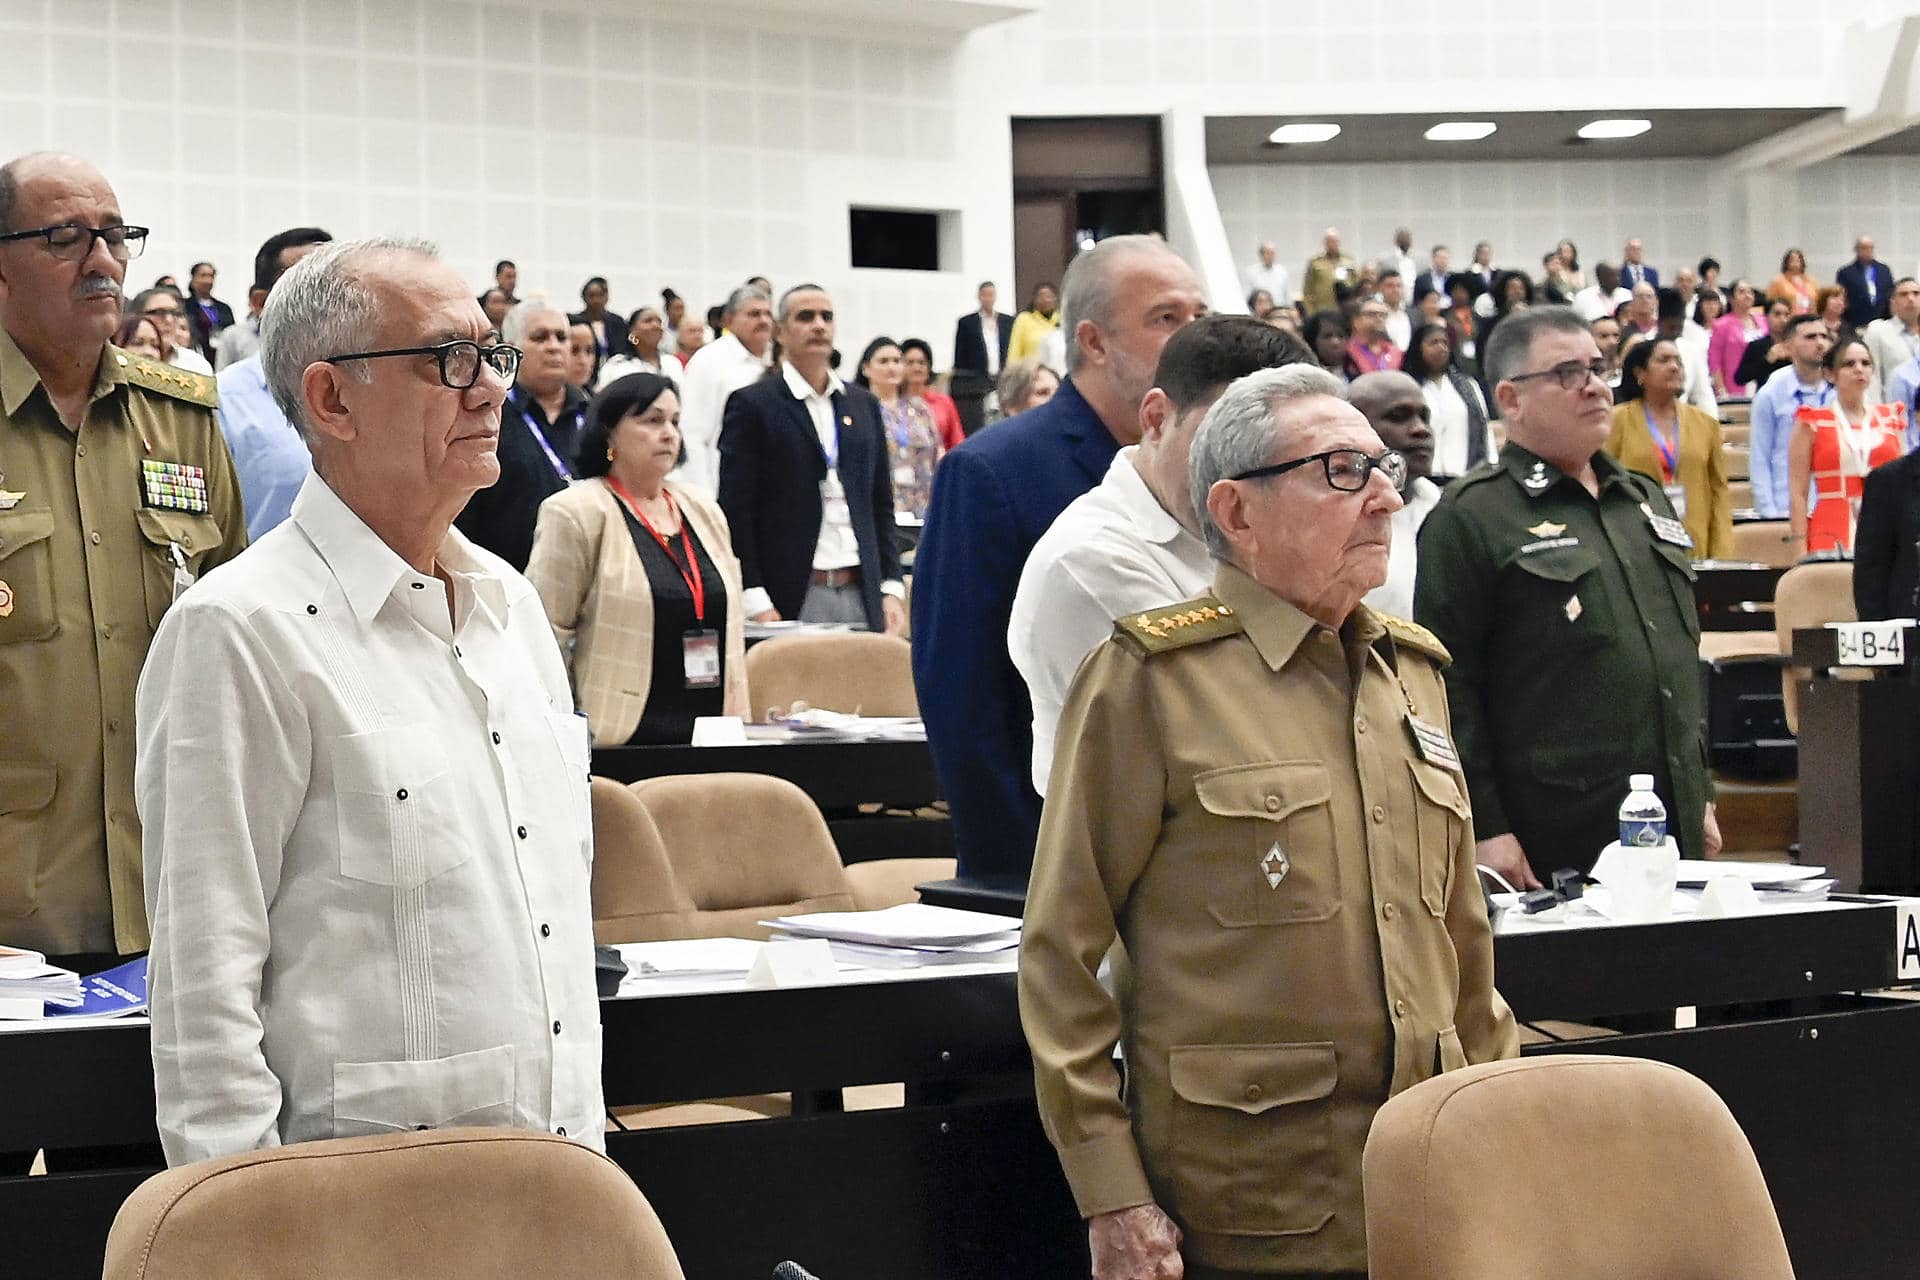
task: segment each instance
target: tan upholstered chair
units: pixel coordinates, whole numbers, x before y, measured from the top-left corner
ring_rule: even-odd
[[[1482,1064],[1438,1076],[1389,1100],[1376,1117],[1362,1158],[1371,1280],[1622,1280],[1627,1277],[1738,1277],[1742,1280],[1793,1280],[1791,1264],[1761,1171],[1739,1126],[1713,1090],[1678,1068],[1645,1060],[1569,1054]]]
[[[457,1129],[311,1142],[185,1165],[147,1179],[121,1206],[108,1239],[102,1280],[248,1280],[268,1276],[339,1280],[391,1275],[416,1280],[519,1280],[535,1276],[617,1276],[643,1280],[684,1280],[672,1247],[652,1208],[624,1172],[609,1160],[567,1139],[508,1129]]]
[[[602,777],[591,778],[592,815],[595,852],[592,879],[592,898],[595,940],[602,945],[693,937],[694,905],[676,881],[662,838],[647,807],[628,786]]]
[[[1729,510],[1736,512],[1753,510],[1752,486],[1750,481],[1730,481],[1728,485]],[[1739,523],[1734,528],[1739,529]]]
[[[1749,449],[1751,428],[1749,423],[1743,422],[1736,424],[1723,424],[1722,429],[1723,441],[1727,444]]]
[[[780,635],[749,648],[746,663],[752,719],[763,723],[770,707],[784,712],[798,699],[815,708],[873,716],[915,716],[919,714],[911,670],[910,646],[904,639],[868,632]]]
[[[909,857],[869,860],[845,866],[845,873],[857,910],[875,910],[920,901],[915,886],[929,881],[952,879],[957,873],[957,860],[950,858]]]
[[[1790,523],[1784,520],[1743,521],[1734,525],[1734,558],[1784,569],[1792,567],[1798,558],[1795,549],[1789,541]]]
[[[1719,406],[1722,422],[1731,425],[1750,425],[1750,401],[1746,402],[1721,402]]]
[[[651,814],[678,884],[692,905],[686,936],[727,936],[765,938],[771,932],[758,923],[775,915],[855,909],[836,846],[817,807],[804,791],[786,780],[758,774],[715,773],[654,778],[631,784]]]
[[[1819,627],[1829,622],[1856,620],[1851,584],[1852,564],[1844,561],[1815,561],[1793,567],[1780,577],[1775,593],[1775,622],[1781,653],[1791,655],[1793,630]],[[1797,683],[1810,677],[1809,669],[1788,665],[1782,671],[1784,710],[1789,729],[1797,734]]]
[[[1745,445],[1723,444],[1723,465],[1725,473],[1730,480],[1751,480],[1749,448]]]

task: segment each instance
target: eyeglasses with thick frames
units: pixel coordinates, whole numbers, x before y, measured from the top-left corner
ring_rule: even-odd
[[[337,365],[357,360],[414,356],[436,356],[441,383],[449,388],[463,390],[470,388],[477,382],[483,364],[492,368],[505,382],[512,384],[524,354],[519,348],[504,344],[484,346],[470,340],[453,340],[440,345],[348,353],[326,358],[320,362]]]
[[[1517,383],[1552,377],[1564,391],[1576,391],[1585,387],[1590,378],[1605,382],[1608,370],[1605,360],[1595,360],[1590,362],[1568,361],[1544,370],[1509,376],[1506,381]]]
[[[1397,491],[1404,485],[1407,474],[1407,464],[1403,454],[1389,449],[1374,457],[1356,449],[1336,449],[1313,454],[1286,462],[1253,469],[1231,477],[1234,481],[1245,481],[1281,475],[1317,461],[1322,463],[1327,484],[1336,491],[1357,492],[1364,489],[1375,470],[1380,471]]]
[[[48,252],[58,258],[71,261],[83,261],[91,254],[95,241],[105,241],[110,254],[115,260],[124,263],[141,255],[150,229],[145,227],[124,225],[94,228],[71,224],[52,226],[0,234],[0,242],[20,241],[35,238],[44,238]]]

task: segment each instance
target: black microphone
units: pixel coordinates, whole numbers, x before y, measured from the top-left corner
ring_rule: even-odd
[[[774,1269],[772,1275],[772,1280],[818,1280],[818,1278],[794,1261],[789,1260],[780,1262]]]

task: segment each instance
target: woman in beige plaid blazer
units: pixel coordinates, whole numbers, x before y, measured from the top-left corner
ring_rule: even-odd
[[[577,706],[587,715],[594,745],[626,745],[645,720],[658,727],[658,705],[710,700],[710,713],[746,716],[747,698],[740,564],[734,554],[725,516],[709,497],[665,478],[682,454],[678,399],[671,383],[650,373],[628,375],[604,389],[594,401],[581,439],[575,484],[547,498],[539,509],[527,576],[538,592],[568,666]],[[681,644],[656,643],[656,602],[640,539],[653,539],[691,592],[697,584],[704,597],[706,628],[692,622],[685,596],[671,603],[693,631],[709,630],[719,614],[725,619],[706,651],[718,660],[717,684],[703,700],[690,686],[703,676],[698,643],[683,656]],[[656,650],[675,654],[672,670],[656,662]],[[687,559],[690,551],[707,570],[695,575]]]

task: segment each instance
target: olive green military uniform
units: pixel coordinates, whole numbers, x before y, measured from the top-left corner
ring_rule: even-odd
[[[1359,608],[1336,635],[1233,568],[1221,566],[1211,597],[1123,619],[1077,673],[1062,719],[1027,902],[1019,986],[1042,1118],[1084,1216],[1155,1202],[1181,1226],[1188,1263],[1234,1271],[1316,1274],[1365,1270],[1361,1155],[1372,1116],[1387,1097],[1443,1070],[1517,1053],[1515,1023],[1493,986],[1491,932],[1473,868],[1473,826],[1448,736],[1442,647],[1418,627]],[[1103,989],[1096,972],[1117,934],[1127,959],[1118,1002]],[[1124,1101],[1111,1053],[1123,1041],[1128,1072]]]
[[[1598,453],[1594,461],[1600,496],[1512,442],[1496,460],[1455,481],[1427,518],[1419,536],[1415,618],[1443,640],[1454,659],[1445,676],[1480,837],[1514,833],[1540,878],[1561,867],[1588,869],[1617,831],[1617,814],[1632,772],[1653,774],[1684,857],[1703,857],[1703,810],[1710,797],[1698,670],[1699,631],[1687,537],[1657,483]]]
[[[31,365],[5,331],[0,331],[0,724],[0,941],[60,954],[139,951],[147,947],[139,824],[133,798],[135,687],[155,628],[173,596],[176,567],[196,575],[237,554],[246,545],[242,501],[230,456],[215,420],[213,380],[106,348],[79,432],[64,426]]]
[[[1350,287],[1357,283],[1359,277],[1354,258],[1347,255],[1330,256],[1323,253],[1309,260],[1303,276],[1300,301],[1308,315],[1323,311],[1338,310],[1338,287]]]

